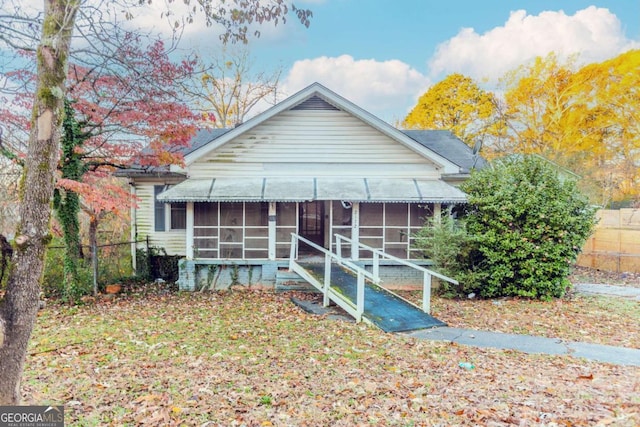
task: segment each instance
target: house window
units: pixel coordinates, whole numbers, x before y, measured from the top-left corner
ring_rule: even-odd
[[[170,186],[160,185],[156,185],[154,188],[154,231],[181,230],[186,230],[186,203],[164,203],[158,200],[158,195],[165,191]]]
[[[175,230],[186,230],[186,203],[182,202],[183,203],[174,203],[170,204],[170,229]]]
[[[164,185],[155,185],[154,188],[154,231],[165,231],[166,227],[165,226],[165,204],[159,201],[157,197],[161,193],[166,190]]]

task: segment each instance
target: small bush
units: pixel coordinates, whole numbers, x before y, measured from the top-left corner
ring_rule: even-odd
[[[489,298],[505,296],[515,296],[542,299],[561,297],[570,285],[568,278],[570,268],[590,234],[595,223],[595,210],[590,207],[587,198],[578,191],[575,181],[562,179],[550,163],[539,157],[522,157],[517,159],[497,161],[493,166],[474,172],[469,180],[460,187],[468,194],[469,203],[464,218],[467,237],[461,237],[452,231],[439,237],[440,244],[456,246],[456,241],[465,243],[456,249],[460,254],[456,256],[456,262],[449,265],[450,274],[462,283],[458,293],[474,293],[481,297]]]
[[[92,293],[93,274],[90,267],[83,262],[79,263],[78,268],[78,280],[66,287],[64,285],[64,249],[56,247],[60,242],[53,241],[52,248],[48,249],[46,253],[44,271],[44,275],[42,283],[42,291],[46,298],[57,298],[70,303],[77,303],[81,297]]]
[[[434,269],[445,276],[456,277],[465,270],[472,248],[471,239],[466,231],[464,221],[455,220],[449,213],[439,218],[429,218],[425,225],[415,236],[416,246],[423,251],[424,256],[434,262]],[[439,294],[450,297],[461,295],[467,291],[464,284],[457,286],[442,280],[438,289]]]

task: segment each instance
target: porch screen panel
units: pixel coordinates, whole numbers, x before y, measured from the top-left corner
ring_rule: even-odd
[[[385,205],[385,213],[384,218],[385,222],[384,239],[384,247],[385,252],[396,257],[406,259],[408,256],[409,228],[409,213],[408,204],[404,203],[390,203]]]
[[[348,238],[352,238],[352,206],[344,204],[340,201],[331,201],[331,210],[330,214],[331,218],[331,223],[330,238],[332,248],[335,252],[336,246],[335,234],[339,234]],[[351,245],[343,241],[342,244],[343,255],[351,253]]]
[[[423,254],[422,251],[416,248],[414,235],[425,225],[426,221],[433,217],[434,208],[434,204],[409,204],[409,210],[410,223],[409,232],[410,233],[409,240],[409,258],[412,259],[422,258]]]
[[[220,258],[228,258],[241,259],[243,255],[243,246],[244,232],[243,228],[244,218],[244,214],[243,203],[220,202],[220,243],[219,248],[220,254]]]
[[[422,205],[406,203],[361,203],[360,208],[360,242],[385,252],[396,257],[405,259],[419,257],[418,251],[412,250],[413,236],[422,226],[425,217],[430,216],[432,209],[429,205]],[[360,257],[365,259],[374,256],[370,251],[360,250]]]
[[[194,253],[197,258],[218,258],[219,231],[218,218],[218,203],[194,203]]]
[[[360,242],[376,249],[384,250],[383,234],[384,230],[384,203],[360,203]],[[373,255],[370,251],[360,250],[360,258],[372,258]]]
[[[276,258],[288,258],[290,254],[291,244],[291,233],[295,233],[297,229],[298,214],[297,207],[297,203],[293,202],[278,202],[276,205]]]
[[[244,233],[245,231],[244,244],[244,258],[250,258],[255,259],[257,258],[264,259],[268,258],[268,203],[260,203],[256,202],[252,203],[248,202],[244,204],[245,213],[244,214],[245,222]]]

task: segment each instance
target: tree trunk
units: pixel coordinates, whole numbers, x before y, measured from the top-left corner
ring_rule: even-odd
[[[56,168],[59,156],[60,132],[63,116],[63,101],[65,94],[65,81],[70,42],[80,0],[45,0],[42,39],[37,51],[38,78],[32,116],[32,124],[27,155],[21,185],[20,222],[16,235],[12,269],[9,277],[5,296],[0,306],[0,405],[14,405],[20,403],[20,382],[23,371],[29,339],[35,323],[39,302],[40,283],[42,276],[46,246],[50,239],[49,226]]]

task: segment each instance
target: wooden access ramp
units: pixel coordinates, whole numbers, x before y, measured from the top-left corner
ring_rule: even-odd
[[[368,271],[349,260],[341,257],[339,251],[333,253],[293,233],[292,238],[292,255],[290,259],[290,270],[295,272],[323,293],[325,306],[332,302],[341,307],[358,321],[364,321],[374,325],[387,332],[398,332],[429,328],[447,325],[429,314],[431,274],[450,281],[454,280],[419,266],[411,265],[425,272],[423,295],[423,307],[421,308],[390,291],[380,286],[380,279],[377,274],[378,269],[374,264],[373,273]],[[298,241],[302,241],[324,255],[324,262],[296,261],[294,251]],[[381,255],[381,251],[365,246],[367,250],[376,251],[376,261]],[[352,241],[342,236],[336,235],[337,239]],[[408,264],[407,260],[397,260],[404,264]],[[385,257],[393,257],[382,253]]]

